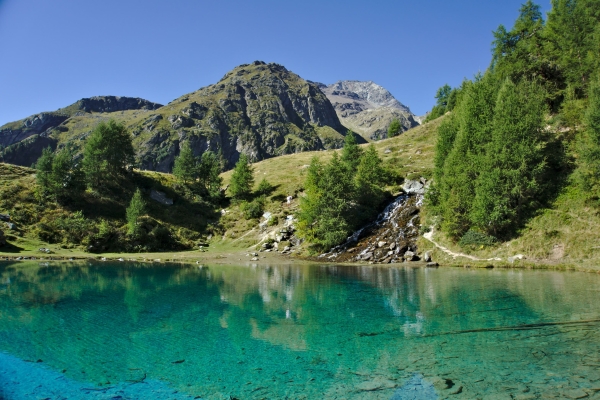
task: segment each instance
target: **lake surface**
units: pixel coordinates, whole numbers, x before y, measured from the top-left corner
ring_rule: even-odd
[[[600,397],[600,275],[546,271],[400,268],[379,268],[363,266],[216,266],[109,263],[77,264],[0,263],[0,398],[102,399],[149,398],[163,399],[334,398],[359,399],[514,398],[518,399]]]

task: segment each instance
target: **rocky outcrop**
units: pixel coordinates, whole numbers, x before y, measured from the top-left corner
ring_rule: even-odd
[[[155,110],[163,106],[157,103],[151,102],[147,100],[139,98],[124,97],[118,96],[96,96],[89,98],[84,98],[80,100],[73,105],[76,109],[90,113],[106,113],[129,110]]]
[[[93,113],[110,113],[118,111],[135,110],[154,110],[163,106],[162,105],[138,98],[111,96],[99,96],[88,98],[84,98],[69,106],[53,112],[43,112],[18,121],[6,124],[0,128],[0,161],[25,166],[31,166],[41,155],[42,149],[49,146],[55,150],[59,142],[58,137],[60,133],[67,132],[71,129],[67,124],[71,118],[81,120],[86,118],[86,114]]]
[[[343,125],[367,139],[377,140],[387,138],[387,128],[393,119],[398,119],[404,131],[420,124],[410,110],[396,99],[384,88],[370,81],[340,81],[330,85],[318,84],[333,105]]]
[[[58,126],[70,117],[67,115],[56,113],[43,112],[29,117],[23,120],[8,124],[0,128],[0,145],[7,147],[24,140],[33,135],[42,135],[51,129]]]
[[[354,233],[345,243],[320,256],[331,261],[348,262],[390,263],[417,261],[421,259],[417,251],[416,243],[420,221],[419,212],[423,199],[423,195],[413,195],[403,194],[395,199],[378,217],[376,221]]]

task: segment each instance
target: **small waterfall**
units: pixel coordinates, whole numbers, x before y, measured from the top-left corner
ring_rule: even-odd
[[[396,262],[401,262],[406,258],[415,260],[416,252],[416,240],[418,236],[419,220],[419,210],[423,200],[423,194],[412,195],[402,194],[395,199],[380,213],[375,221],[361,228],[352,234],[344,243],[333,248],[327,253],[322,254],[318,257],[334,261],[346,262],[357,261],[368,261],[385,263]]]

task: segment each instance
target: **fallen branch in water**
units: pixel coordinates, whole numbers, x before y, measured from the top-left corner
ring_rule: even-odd
[[[456,331],[447,332],[435,334],[423,335],[423,337],[428,337],[459,334],[498,331],[523,330],[528,330],[541,328],[549,326],[557,326],[580,325],[595,323],[600,323],[600,319],[590,319],[592,320],[570,321],[548,322],[532,324],[528,324],[512,326],[485,328]]]

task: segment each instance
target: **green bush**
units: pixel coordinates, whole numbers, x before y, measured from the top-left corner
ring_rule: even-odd
[[[240,208],[244,215],[245,219],[255,219],[260,218],[263,213],[264,207],[264,197],[259,197],[250,202],[245,201],[241,203]]]
[[[459,241],[459,245],[462,247],[471,247],[492,246],[496,244],[497,240],[495,237],[478,232],[473,230],[469,230],[463,235]]]

